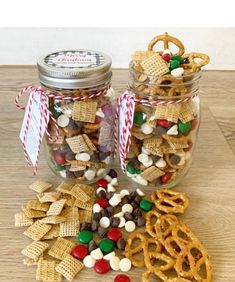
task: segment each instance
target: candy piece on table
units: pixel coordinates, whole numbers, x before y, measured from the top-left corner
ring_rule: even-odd
[[[62,165],[66,163],[65,156],[65,155],[58,152],[55,152],[54,155],[54,159],[56,163],[57,164]]]
[[[167,62],[169,62],[171,57],[172,56],[168,53],[166,53],[162,55],[162,59]]]
[[[89,242],[88,249],[88,250],[90,254],[93,250],[97,249],[98,246],[97,245],[94,240],[92,240]]]
[[[93,213],[97,213],[101,212],[102,208],[98,203],[95,203],[93,206]]]
[[[181,132],[183,134],[188,134],[189,130],[190,132],[191,127],[191,123],[189,122],[184,123],[179,120],[178,125],[179,132]]]
[[[99,226],[98,221],[93,219],[91,223],[91,231],[94,232],[98,229]]]
[[[128,190],[126,189],[122,189],[119,194],[122,198],[125,197],[125,196],[130,194]]]
[[[94,179],[96,174],[96,170],[95,169],[91,169],[91,168],[87,170],[84,174],[85,178],[90,181],[91,180],[93,180]]]
[[[102,217],[99,222],[100,226],[104,228],[108,228],[110,225],[110,219],[107,217]]]
[[[116,243],[117,248],[120,250],[124,250],[126,245],[126,242],[124,238],[120,238]]]
[[[118,179],[116,177],[112,179],[110,183],[111,185],[116,186],[118,185]]]
[[[152,209],[153,205],[151,201],[144,199],[142,200],[141,200],[140,204],[140,208],[144,210],[145,211],[150,211]]]
[[[107,254],[103,257],[105,260],[110,260],[111,258],[116,256],[114,251],[112,252],[111,252]]]
[[[84,259],[88,254],[88,250],[87,246],[82,245],[78,245],[73,248],[71,253],[73,257],[75,257],[77,259]]]
[[[147,135],[152,133],[153,131],[153,127],[146,123],[145,123],[141,125],[141,131],[145,134]]]
[[[118,226],[120,228],[124,227],[126,222],[125,218],[124,217],[120,217],[120,222]]]
[[[108,200],[105,198],[100,198],[96,200],[96,204],[97,203],[101,206],[99,207],[105,208],[109,205]]]
[[[134,117],[134,123],[135,123],[140,125],[145,123],[147,118],[146,114],[142,112],[135,112]]]
[[[171,74],[172,76],[178,78],[176,77],[181,77],[182,76],[184,72],[184,68],[178,67],[180,68],[176,68],[171,71]]]
[[[132,205],[127,203],[128,204],[124,204],[122,207],[122,212],[125,212],[123,213],[127,212],[132,213],[133,209]]]
[[[171,179],[172,173],[164,173],[166,174],[160,177],[162,178],[160,178],[162,183],[165,184],[166,183]]]
[[[107,175],[103,178],[110,183],[112,181],[112,177],[111,177],[108,175]]]
[[[111,226],[114,227],[118,227],[121,221],[122,220],[118,217],[113,217],[111,220]]]
[[[138,195],[142,197],[146,195],[145,194],[141,189],[137,188],[136,191]]]
[[[132,214],[131,214],[127,212],[125,212],[124,217],[126,220],[126,221],[131,220],[133,220],[133,218]]]
[[[113,178],[117,178],[117,176],[118,176],[116,171],[114,169],[110,169],[109,173],[107,174]]]
[[[110,205],[114,207],[118,205],[121,201],[121,199],[120,195],[116,194],[115,194],[110,198],[109,203]]]
[[[172,60],[171,58],[170,63],[169,69],[172,70],[178,68],[179,68],[180,64],[178,60]]]
[[[137,175],[136,177],[132,178],[135,182],[141,185],[146,186],[148,185],[147,179],[146,181],[141,175]]]
[[[107,234],[107,238],[113,241],[117,242],[122,236],[122,235],[121,231],[117,228],[113,228],[109,230]]]
[[[96,260],[102,259],[103,258],[103,254],[100,248],[96,248],[95,250],[91,251],[90,255],[92,255],[90,256]]]
[[[69,117],[63,114],[62,114],[57,118],[57,122],[58,126],[63,128],[67,126],[68,126],[69,122]]]
[[[155,166],[159,168],[163,168],[166,167],[167,163],[166,162],[163,158],[160,158],[155,164]]]
[[[99,244],[99,247],[103,253],[107,253],[105,254],[112,252],[114,249],[114,244],[112,240],[108,239],[102,239]]]
[[[129,276],[121,274],[120,274],[116,276],[114,280],[114,282],[131,282],[130,278],[129,277]]]
[[[94,271],[95,269],[96,273],[100,274],[104,274],[108,272],[110,269],[110,265],[108,261],[104,259],[99,259],[101,260],[97,260],[94,266]]]
[[[106,195],[106,189],[101,187],[100,187],[98,188],[97,188],[96,192],[97,196],[102,190]]]
[[[107,191],[110,192],[116,192],[116,190],[114,186],[109,183],[107,187]]]
[[[117,271],[120,269],[120,259],[116,256],[115,256],[111,258],[110,261],[110,266],[112,270]]]
[[[76,153],[75,159],[78,160],[85,161],[85,162],[90,160],[90,154],[86,153],[78,153],[77,155]]]
[[[132,265],[131,261],[129,260],[131,259],[125,258],[124,258],[120,260],[120,270],[123,272],[127,272],[131,269]]]
[[[103,179],[101,179],[96,182],[96,183],[98,187],[107,188],[108,184],[109,184],[107,180]]]
[[[124,216],[124,212],[122,211],[120,212],[119,212],[115,214],[114,213],[114,217],[123,217]]]
[[[132,164],[128,163],[127,162],[126,168],[127,172],[132,175],[135,174],[135,168],[130,165]]]
[[[137,216],[136,224],[138,227],[142,227],[145,226],[146,220],[144,217],[141,217]]]
[[[87,222],[83,222],[80,227],[80,231],[87,230],[89,230],[89,232],[91,228],[91,224]]]
[[[87,244],[93,239],[93,233],[91,231],[87,230],[85,230],[81,231],[78,235],[78,240],[80,243]]]
[[[108,229],[107,228],[99,227],[98,228],[98,234],[102,237],[106,236],[106,235],[108,231]]]
[[[127,221],[125,224],[125,230],[130,233],[134,231],[136,229],[136,225],[135,222],[131,221]]]
[[[170,135],[178,135],[178,126],[177,125],[173,125],[169,130],[168,128],[167,134]]]
[[[55,171],[60,171],[64,170],[64,166],[58,164],[54,166]]]
[[[170,127],[172,124],[172,122],[162,119],[157,119],[157,123],[158,125],[163,127],[166,128]]]
[[[86,268],[93,268],[95,264],[96,260],[90,255],[86,256],[83,260],[83,263]]]

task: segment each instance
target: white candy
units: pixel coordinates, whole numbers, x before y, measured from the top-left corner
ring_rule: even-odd
[[[114,251],[110,253],[109,253],[103,257],[105,260],[109,260],[114,257],[115,257],[115,252]]]
[[[110,183],[111,183],[112,179],[109,175],[107,175],[103,178]]]
[[[141,163],[145,163],[149,161],[149,156],[146,154],[142,153],[138,155],[138,159]]]
[[[111,156],[109,156],[105,158],[102,162],[106,163],[104,164],[109,164],[111,161]]]
[[[147,186],[148,183],[146,179],[144,179],[141,175],[137,175],[135,179],[136,179],[136,182],[144,186]]]
[[[64,178],[66,178],[66,170],[62,170],[61,172],[60,170],[60,176]]]
[[[93,206],[93,213],[98,212],[100,212],[102,209],[102,207],[97,203],[96,202]]]
[[[110,205],[114,207],[118,205],[121,201],[121,199],[120,195],[116,194],[115,194],[110,198],[109,203]]]
[[[136,176],[136,174],[132,174],[127,171],[126,173],[127,177],[128,177],[132,178]]]
[[[171,55],[171,51],[169,49],[165,49],[162,54],[162,55],[169,54]]]
[[[159,168],[163,168],[167,165],[164,159],[162,158],[161,158],[155,163],[155,167],[156,166]]]
[[[124,258],[120,260],[120,265],[119,263],[120,269],[122,272],[127,272],[131,269],[132,265],[131,261],[129,260],[131,259],[125,258]]]
[[[68,104],[61,106],[61,110],[63,114],[67,115],[68,117],[72,117],[73,103],[69,103],[71,104]]]
[[[125,218],[124,217],[120,217],[120,222],[118,226],[120,228],[124,227],[126,222]]]
[[[100,191],[104,191],[106,194],[106,189],[105,189],[101,187],[99,187],[96,191],[97,196],[98,195]]]
[[[97,170],[97,176],[99,176],[103,174],[103,172],[104,174],[106,170],[103,168],[101,168]]]
[[[125,196],[130,194],[130,192],[126,189],[122,189],[120,192],[120,196],[123,198]]]
[[[122,207],[122,212],[123,212],[126,213],[124,212],[132,213],[133,209],[132,205],[127,203],[128,204],[124,204]]]
[[[107,186],[107,191],[110,192],[114,192],[117,190],[109,183]]]
[[[88,169],[85,173],[84,175],[87,180],[91,180],[94,179],[95,175],[96,175],[96,171],[93,169]]]
[[[105,115],[104,114],[101,108],[98,108],[97,112],[96,110],[96,116],[103,118],[104,118]]]
[[[141,152],[144,154],[149,155],[150,153],[143,145],[141,148]]]
[[[137,188],[136,191],[138,195],[142,197],[146,195],[145,194],[141,189]]]
[[[61,115],[57,118],[57,122],[60,128],[61,126],[62,128],[68,126],[69,122],[69,117],[63,114]]]
[[[118,179],[117,178],[113,178],[110,183],[111,185],[116,186],[118,185]]]
[[[182,76],[184,72],[184,68],[179,67],[179,68],[174,69],[171,71],[171,75],[175,77],[181,77]]]
[[[113,271],[118,271],[120,268],[120,259],[116,256],[115,256],[111,258],[110,261],[110,265],[111,269],[115,270]]]
[[[94,267],[96,260],[90,255],[86,256],[83,260],[83,263],[86,268],[90,268]]]
[[[154,116],[152,116],[148,119],[151,121],[157,120],[156,119],[156,117]]]
[[[147,135],[152,133],[153,131],[153,127],[146,123],[145,123],[141,125],[141,131],[145,134]]]
[[[123,217],[124,216],[124,212],[122,211],[120,212],[115,214],[114,217]]]
[[[153,162],[153,161],[149,156],[149,160],[147,162],[143,162],[143,164],[145,167],[149,167],[152,166]]]
[[[85,161],[85,162],[90,160],[90,155],[87,153],[78,153],[77,155],[76,153],[75,159],[78,160]]]
[[[110,219],[107,217],[102,217],[99,222],[100,226],[100,227],[107,228],[110,226]]]
[[[98,260],[103,258],[103,254],[100,248],[96,248],[98,249],[93,250],[90,254],[93,259]]]
[[[177,125],[175,125],[171,127],[167,132],[168,135],[178,135],[178,129]]]
[[[131,233],[132,232],[136,229],[136,224],[132,221],[127,221],[125,224],[125,229],[126,231]]]
[[[184,157],[181,157],[180,161],[177,165],[181,166],[185,164],[186,161]]]

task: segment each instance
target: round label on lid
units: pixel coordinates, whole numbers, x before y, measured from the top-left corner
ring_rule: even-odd
[[[49,66],[60,68],[93,68],[102,65],[105,61],[105,59],[103,55],[99,53],[92,51],[78,50],[80,51],[64,51],[58,52],[51,54],[46,57],[45,56],[44,62]]]

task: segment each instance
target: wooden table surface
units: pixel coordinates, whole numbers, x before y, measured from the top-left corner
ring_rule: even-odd
[[[203,73],[200,92],[202,105],[202,118],[198,141],[192,166],[188,174],[176,188],[186,193],[190,200],[190,206],[182,217],[205,245],[212,258],[214,277],[214,281],[223,282],[227,281],[231,282],[235,281],[235,155],[235,72],[208,71]],[[0,282],[28,282],[35,281],[35,267],[28,267],[22,264],[21,249],[32,241],[22,234],[24,228],[14,228],[14,214],[20,211],[22,204],[36,196],[28,187],[34,180],[31,169],[27,168],[18,138],[20,127],[22,122],[23,112],[16,109],[14,105],[14,99],[19,90],[24,86],[29,84],[38,85],[36,67],[0,67],[0,155],[1,159],[0,166],[0,268]],[[105,276],[98,276],[91,270],[86,269],[80,273],[75,281],[83,282],[89,280],[111,282],[116,273],[112,272]],[[113,85],[119,94],[125,87],[128,76],[127,70],[114,70]],[[56,185],[59,181],[48,168],[42,152],[40,160],[40,165],[38,177],[51,181]],[[120,172],[119,180],[122,188],[129,188],[134,187]],[[141,281],[140,270],[135,270],[129,272],[134,281]]]

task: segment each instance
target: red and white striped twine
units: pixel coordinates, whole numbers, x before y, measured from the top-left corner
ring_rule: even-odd
[[[140,99],[134,98],[134,94],[131,91],[127,90],[117,99],[117,106],[115,118],[114,135],[114,145],[115,147],[114,152],[115,156],[117,153],[117,149],[119,146],[119,151],[121,163],[122,170],[125,174],[126,170],[126,161],[127,157],[131,144],[131,130],[133,118],[133,115],[130,114],[134,112],[133,107],[137,104],[142,104],[148,106],[168,105],[177,104],[183,103],[191,100],[199,94],[195,93],[194,95],[180,99],[165,100],[159,99],[160,100],[151,101],[144,99]],[[119,119],[121,104],[125,99],[127,100],[126,104],[127,108],[125,119],[125,125],[122,129],[122,132],[119,132]],[[118,137],[120,139],[118,142]],[[134,104],[133,102],[134,99]]]

